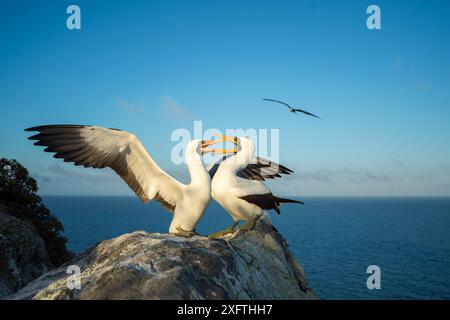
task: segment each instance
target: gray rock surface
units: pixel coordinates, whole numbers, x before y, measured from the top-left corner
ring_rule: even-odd
[[[0,205],[0,299],[15,292],[34,279],[53,268],[52,264],[50,263],[44,242],[33,225],[8,214]]]
[[[7,299],[315,299],[313,292],[307,285],[303,269],[290,252],[285,240],[272,226],[268,218],[259,220],[255,229],[251,231],[213,240],[198,236],[187,239],[165,234],[150,233],[139,231],[117,237],[100,243],[61,267],[50,271]],[[81,289],[68,290],[67,280],[71,275],[66,273],[68,265],[79,265],[81,272]]]

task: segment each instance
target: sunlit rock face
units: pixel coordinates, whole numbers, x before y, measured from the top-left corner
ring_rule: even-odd
[[[303,269],[290,252],[287,243],[277,230],[273,227],[268,219],[264,218],[258,222],[254,230],[217,239],[210,239],[199,236],[187,239],[165,234],[151,233],[140,231],[120,236],[100,243],[61,267],[53,270],[34,281],[14,295],[7,297],[11,299],[315,299],[313,292],[307,285]],[[66,273],[68,265],[77,265],[80,269],[80,289],[69,289],[66,282],[73,283],[73,275]]]

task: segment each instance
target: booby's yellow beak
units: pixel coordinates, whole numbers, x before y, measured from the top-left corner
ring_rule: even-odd
[[[216,148],[209,148],[209,146],[213,145],[220,142],[227,141],[233,142],[235,144],[239,143],[238,142],[238,138],[236,137],[232,137],[224,135],[216,134],[212,135],[219,138],[218,139],[210,140],[203,140],[200,149],[203,155],[210,152],[214,154],[223,154],[232,153],[236,153],[239,151],[235,148],[230,149]]]
[[[235,137],[223,135],[217,134],[213,135],[216,136],[222,141],[227,141],[231,142],[236,145],[240,142],[238,137],[234,136]]]
[[[210,151],[213,155],[218,154],[238,153],[238,149],[236,148],[229,149],[217,148],[203,148],[201,149],[203,154],[210,153]]]

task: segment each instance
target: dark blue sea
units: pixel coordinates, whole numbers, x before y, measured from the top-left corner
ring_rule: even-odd
[[[310,285],[321,299],[450,299],[450,198],[375,198],[312,197],[301,199],[306,201],[306,206],[290,205],[283,206],[281,215],[270,214],[274,224],[289,242],[291,249],[304,268]],[[44,197],[44,202],[62,222],[72,251],[80,252],[100,241],[137,230],[166,233],[171,219],[170,215],[155,202],[145,205],[133,197],[53,197]],[[225,211],[216,203],[212,202],[198,228],[203,235],[226,228],[231,221]],[[368,290],[366,283],[368,275],[366,271],[369,265],[378,265],[381,270],[381,289]]]

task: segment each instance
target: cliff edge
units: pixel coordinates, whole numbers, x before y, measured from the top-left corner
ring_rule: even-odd
[[[317,299],[308,286],[303,269],[291,253],[285,240],[266,218],[262,218],[253,231],[211,240],[200,236],[187,239],[165,234],[151,233],[140,231],[122,235],[116,238],[102,242],[78,256],[62,266],[47,273],[30,283],[24,288],[6,299]],[[67,279],[74,276],[66,272],[69,265],[77,265],[80,269],[80,289],[68,289]]]

